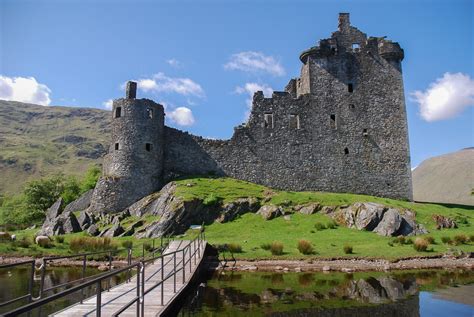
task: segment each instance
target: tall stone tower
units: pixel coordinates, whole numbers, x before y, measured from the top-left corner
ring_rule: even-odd
[[[320,40],[319,45],[304,51],[300,56],[302,62],[301,77],[290,82],[286,90],[296,97],[309,95],[311,99],[311,110],[319,114],[313,116],[312,121],[316,124],[328,128],[320,130],[316,125],[312,128],[318,132],[311,137],[316,141],[324,159],[319,163],[319,184],[314,187],[330,191],[361,193],[398,198],[412,199],[411,173],[407,121],[401,63],[404,57],[404,52],[398,43],[387,40],[383,37],[370,37],[350,24],[349,13],[339,13],[338,30],[329,38]]]
[[[159,190],[162,186],[162,179],[164,144],[164,110],[163,106],[147,99],[136,99],[137,83],[128,81],[126,91],[126,97],[114,100],[112,112],[112,141],[108,153],[104,158],[103,173],[96,187],[92,200],[92,210],[106,213],[122,211],[136,201],[144,196]]]

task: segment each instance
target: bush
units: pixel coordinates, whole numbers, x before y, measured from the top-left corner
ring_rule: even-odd
[[[467,236],[463,234],[458,234],[460,235],[455,235],[453,239],[454,240],[454,244],[456,245],[465,244],[468,240]]]
[[[353,252],[353,247],[349,245],[345,245],[343,248],[345,254],[352,254]]]
[[[260,249],[266,250],[267,250],[267,251],[271,249],[271,244],[269,243],[265,243],[260,246],[262,248]]]
[[[310,241],[306,240],[299,240],[297,246],[299,252],[305,255],[313,254],[314,253],[314,249]]]
[[[64,236],[56,236],[55,239],[56,242],[61,244],[63,243],[65,239]]]
[[[327,225],[326,225],[328,229],[337,229],[337,223],[334,221],[329,222]]]
[[[389,241],[388,244],[389,246],[393,247],[394,245],[393,241]]]
[[[145,242],[144,244],[143,242],[143,247],[145,251],[149,252],[153,251],[153,249],[152,244],[151,244],[147,242]]]
[[[121,243],[122,247],[128,249],[132,249],[133,247],[133,241],[127,240],[126,241],[122,241]]]
[[[435,244],[435,239],[433,237],[429,236],[424,238],[426,239],[425,240],[430,244]]]
[[[78,237],[70,240],[69,247],[73,252],[77,253],[81,251],[88,252],[95,252],[113,250],[117,250],[117,245],[113,244],[111,239],[107,237],[102,238],[86,237]]]
[[[33,242],[26,237],[23,237],[23,238],[17,241],[16,240],[16,244],[18,247],[25,248],[29,248],[32,243]]]
[[[242,246],[240,244],[234,243],[229,243],[231,244],[227,244],[227,249],[232,253],[241,253],[242,251]]]
[[[451,238],[447,236],[443,236],[442,238],[441,236],[441,241],[445,244],[450,244],[452,243],[452,239]]]
[[[405,244],[409,244],[410,245],[414,243],[412,239],[410,238],[408,239],[406,239]]]
[[[413,246],[416,251],[421,252],[427,251],[428,245],[429,247],[429,243],[426,239],[422,238],[416,238]]]
[[[470,235],[469,238],[470,242],[474,242],[474,235]]]
[[[89,190],[94,188],[101,174],[101,170],[98,166],[94,165],[90,167],[89,167],[80,185],[81,192],[83,193]]]
[[[322,223],[318,222],[313,226],[317,229],[316,230],[320,231],[326,229],[326,226]]]
[[[283,244],[280,242],[275,241],[271,243],[270,248],[270,252],[271,250],[272,255],[282,255],[283,253]]]
[[[206,206],[212,206],[218,204],[222,199],[214,194],[215,193],[211,193],[204,199],[203,204]]]

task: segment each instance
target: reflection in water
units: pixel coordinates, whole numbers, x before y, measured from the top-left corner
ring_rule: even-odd
[[[257,273],[227,272],[223,275],[216,274],[209,279],[205,288],[202,283],[197,289],[191,291],[186,304],[180,311],[180,316],[234,316],[238,315],[255,316],[354,316],[388,317],[395,316],[420,317],[420,307],[419,292],[425,290],[433,290],[451,285],[474,283],[474,271],[416,271],[389,273],[376,272],[347,274],[341,273],[324,274],[320,273]],[[446,314],[440,311],[441,316]]]
[[[22,267],[23,268],[8,269],[0,270],[0,302],[4,302],[27,294],[30,269]],[[45,277],[44,290],[73,280],[79,280],[82,276],[82,267],[49,267]],[[53,302],[42,308],[41,312],[37,309],[31,316],[43,316],[66,307],[79,301],[81,294],[78,292],[66,296]],[[40,273],[36,272],[33,290],[33,297],[39,297]],[[26,299],[14,304],[0,308],[0,313],[4,313],[27,303]],[[125,279],[125,274],[121,276],[114,276],[110,281],[110,288]],[[89,297],[96,293],[96,285],[84,290],[84,296]],[[95,275],[102,272],[92,268],[86,268],[86,277]],[[63,287],[46,292],[44,296],[49,296],[65,289]],[[106,289],[109,285],[109,281],[104,281],[103,288]]]

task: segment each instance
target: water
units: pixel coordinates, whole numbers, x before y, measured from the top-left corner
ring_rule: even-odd
[[[28,294],[28,283],[30,276],[30,269],[28,266],[11,269],[0,269],[0,303]],[[71,281],[80,279],[82,275],[82,267],[49,267],[45,276],[45,289]],[[39,309],[34,310],[31,316],[44,316],[62,309],[80,301],[81,292],[76,292],[54,301]],[[0,314],[6,312],[23,305],[27,304],[27,300],[25,299],[7,306],[0,307]],[[33,296],[38,297],[39,293],[40,277],[40,273],[36,271],[33,292]],[[110,281],[110,287],[122,282],[126,277],[123,273],[122,275],[113,277]],[[84,290],[85,297],[93,296],[96,292],[96,287],[93,286]],[[92,268],[86,268],[86,276],[92,276],[101,273],[99,270]],[[46,292],[46,297],[65,289],[60,288]],[[108,282],[104,280],[103,288],[108,288]]]
[[[413,317],[463,316],[474,317],[474,271],[466,270],[442,271],[438,269],[428,271],[370,272],[348,274],[342,273],[299,273],[227,272],[223,275],[216,273],[190,291],[178,316],[328,316],[351,316],[390,317],[394,316]]]

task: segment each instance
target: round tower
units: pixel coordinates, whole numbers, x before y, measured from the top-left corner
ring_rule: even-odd
[[[126,97],[114,100],[112,111],[112,138],[108,153],[104,158],[103,167],[103,174],[96,187],[92,203],[96,206],[95,210],[107,213],[120,212],[141,198],[160,189],[162,185],[163,158],[164,114],[163,106],[147,99],[136,99],[136,92],[137,84],[133,82],[127,82]]]

